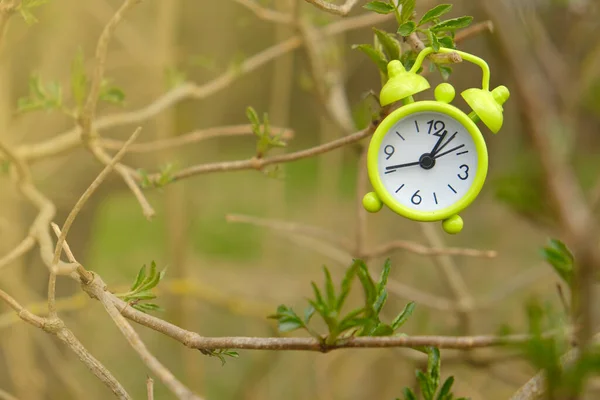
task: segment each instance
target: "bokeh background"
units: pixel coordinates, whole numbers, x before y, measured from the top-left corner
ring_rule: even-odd
[[[154,261],[169,271],[158,289],[163,318],[206,336],[278,336],[275,322],[266,318],[281,303],[303,310],[312,280],[321,283],[323,264],[339,279],[351,258],[318,239],[253,223],[227,222],[232,214],[311,225],[334,233],[353,243],[357,234],[357,205],[364,193],[358,192],[359,153],[354,146],[285,165],[275,178],[256,171],[230,172],[199,176],[146,193],[157,214],[152,221],[146,220],[132,195],[117,174],[112,176],[88,202],[67,238],[79,262],[101,274],[112,290],[127,288],[142,265]],[[493,20],[494,30],[465,40],[459,48],[485,58],[491,65],[493,86],[505,84],[513,95],[505,107],[505,126],[497,136],[483,129],[491,156],[487,185],[475,203],[462,214],[466,230],[458,236],[441,235],[444,245],[498,251],[495,259],[452,257],[476,305],[468,326],[453,311],[419,305],[403,331],[423,335],[494,334],[507,324],[516,332],[526,329],[524,302],[534,295],[559,308],[555,274],[541,259],[540,250],[552,236],[560,238],[545,192],[539,161],[527,131],[550,114],[557,120],[547,138],[568,152],[586,194],[597,201],[600,138],[600,5],[592,0],[456,0],[450,16],[473,15],[475,23]],[[203,86],[256,53],[297,34],[293,26],[264,21],[234,0],[145,0],[135,7],[119,26],[110,45],[105,74],[127,94],[124,106],[100,104],[99,116],[139,109],[168,90],[174,79],[185,79]],[[152,351],[187,385],[208,399],[391,399],[401,395],[403,386],[415,386],[414,371],[425,360],[419,353],[401,350],[344,350],[326,354],[242,351],[225,365],[149,330],[136,327]],[[27,95],[29,74],[38,71],[44,81],[56,80],[68,89],[72,59],[81,48],[91,72],[97,37],[121,2],[116,0],[54,0],[34,11],[39,22],[30,26],[16,15],[10,23],[0,55],[0,137],[15,146],[48,139],[72,127],[74,121],[59,112],[15,113],[18,98]],[[295,131],[288,148],[275,153],[307,148],[347,134],[327,116],[319,102],[306,49],[302,47],[235,79],[207,98],[187,100],[139,124],[143,129],[139,142],[168,138],[202,128],[246,123],[246,106],[268,113],[273,124]],[[5,306],[0,306],[0,387],[21,399],[106,399],[111,395],[56,339],[17,320]],[[59,279],[60,315],[89,350],[99,358],[137,399],[144,396],[147,370],[99,305],[87,298],[71,280]],[[455,394],[483,400],[505,399],[536,372],[528,362],[511,356],[511,350],[480,350],[469,360],[457,351],[442,351],[442,376],[455,375]],[[366,92],[381,89],[376,66],[351,45],[373,42],[372,29],[368,26],[321,39],[323,59],[340,80],[357,130],[365,126],[370,113],[362,99]],[[35,183],[57,204],[59,224],[102,167],[84,148],[33,165]],[[248,136],[212,139],[164,152],[126,155],[126,164],[153,171],[170,162],[176,168],[199,163],[251,158],[256,140]],[[373,273],[378,274],[387,255],[392,259],[392,280],[451,300],[453,296],[434,259],[400,250],[368,261]],[[0,274],[0,285],[30,309],[43,313],[48,274],[36,250],[12,263]],[[4,255],[26,235],[36,211],[20,197],[7,175],[0,177],[0,248]],[[421,226],[385,210],[367,217],[366,245],[370,248],[395,239],[431,245]],[[295,8],[315,28],[341,20],[298,0],[266,0],[259,3],[286,13]],[[457,65],[450,81],[460,90],[480,84],[479,72],[473,65]],[[384,313],[390,320],[411,298],[398,284],[392,285]],[[125,125],[101,132],[105,138],[125,139],[138,125]],[[418,16],[439,2],[418,0]],[[394,19],[378,21],[376,28],[395,31]],[[156,399],[173,398],[157,381]],[[430,74],[431,87],[443,80],[438,74]],[[347,18],[368,12],[359,6]]]

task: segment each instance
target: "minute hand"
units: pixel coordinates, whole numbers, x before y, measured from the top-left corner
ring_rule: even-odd
[[[456,147],[445,152],[440,154],[436,154],[434,158],[436,159],[445,155],[453,152],[465,146],[464,144],[461,145]]]
[[[441,151],[444,148],[457,136],[458,132],[455,132],[443,145],[436,150],[432,151],[431,155],[435,157],[435,155]]]

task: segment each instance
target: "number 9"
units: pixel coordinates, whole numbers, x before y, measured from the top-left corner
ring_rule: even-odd
[[[388,145],[384,148],[384,152],[387,156],[386,160],[388,160],[391,158],[395,151],[395,149],[393,146],[389,145]]]

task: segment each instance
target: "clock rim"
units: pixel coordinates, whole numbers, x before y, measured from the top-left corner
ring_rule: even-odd
[[[488,155],[486,143],[480,130],[475,123],[462,111],[453,105],[434,101],[421,101],[408,104],[391,112],[379,125],[375,131],[370,142],[367,157],[367,166],[369,178],[376,193],[382,202],[394,212],[412,220],[426,222],[440,221],[457,214],[469,206],[478,196],[486,180],[488,168]],[[467,130],[473,140],[478,158],[476,175],[470,188],[461,198],[451,205],[443,209],[434,211],[419,211],[406,206],[396,201],[390,192],[385,188],[378,170],[379,152],[384,137],[399,120],[421,112],[438,112],[454,119]]]

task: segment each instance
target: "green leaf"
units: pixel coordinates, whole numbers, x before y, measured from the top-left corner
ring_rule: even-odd
[[[432,21],[449,12],[452,8],[452,4],[441,4],[426,12],[421,19],[418,24],[420,26],[428,22]]]
[[[446,379],[440,390],[436,400],[445,400],[450,398],[451,388],[454,382],[454,378],[455,377],[451,376]]]
[[[314,314],[315,310],[316,309],[312,306],[310,306],[306,308],[304,314],[304,324],[307,325]]]
[[[86,96],[88,80],[85,72],[83,50],[79,48],[72,62],[71,67],[71,89],[72,95],[78,108],[81,108],[84,102]]]
[[[363,287],[364,292],[365,296],[365,303],[367,307],[372,308],[376,301],[378,296],[375,284],[372,279],[366,266],[362,261],[358,266],[358,277]]]
[[[395,60],[399,59],[401,50],[401,46],[399,41],[391,34],[387,32],[380,30],[374,27],[373,29],[379,41],[380,42],[387,57],[388,61]]]
[[[389,258],[385,261],[380,277],[380,279],[377,286],[377,290],[380,292],[385,289],[391,269],[391,262]]]
[[[413,391],[409,388],[407,387],[405,388],[404,388],[403,392],[405,399],[406,400],[417,400],[417,398]]]
[[[433,400],[433,391],[431,387],[429,379],[422,371],[418,370],[416,372],[416,377],[421,389],[422,395],[423,393],[424,400]]]
[[[144,264],[137,274],[136,279],[130,290],[133,291],[137,290],[142,284],[146,276],[146,265]]]
[[[550,245],[542,249],[542,254],[546,262],[550,264],[558,275],[570,286],[571,288],[574,280],[574,258],[572,253],[564,243],[555,239],[550,239]]]
[[[312,286],[315,297],[316,304],[326,309],[327,304],[325,303],[320,290],[314,282],[311,282],[311,286]],[[316,307],[318,311],[320,307]]]
[[[401,15],[401,19],[402,23],[405,23],[411,19],[416,5],[416,0],[403,0],[402,5]]]
[[[328,269],[324,266],[323,268],[325,276],[325,285],[327,300],[328,309],[335,310],[337,304],[335,290],[332,278],[330,273]]]
[[[106,87],[102,89],[99,95],[99,99],[106,102],[114,104],[123,104],[125,99],[125,94],[123,90],[117,87]]]
[[[416,30],[416,25],[413,21],[410,21],[403,23],[398,29],[397,33],[404,37],[408,36]]]
[[[456,48],[453,38],[449,36],[445,36],[443,37],[439,37],[437,38],[442,47],[453,49],[457,49]]]
[[[283,320],[279,321],[278,328],[281,332],[289,332],[303,327],[301,321],[297,321],[290,319],[288,320]]]
[[[388,14],[394,11],[395,10],[394,6],[388,3],[381,1],[373,1],[368,3],[363,6],[366,10],[372,11],[381,14]]]
[[[353,45],[352,48],[357,49],[363,52],[373,61],[374,61],[378,68],[382,73],[387,74],[387,65],[388,63],[386,59],[384,54],[379,50],[370,45],[366,44],[361,44],[359,45]]]
[[[456,18],[444,21],[437,24],[430,28],[433,32],[449,31],[453,31],[465,28],[469,26],[473,20],[473,17],[469,16],[464,16],[462,17]]]
[[[394,330],[396,330],[404,324],[412,314],[416,306],[415,302],[409,302],[405,307],[401,313],[394,319],[391,325]]]
[[[384,289],[378,296],[374,304],[373,303],[373,308],[377,316],[380,313],[387,299],[388,295],[387,291]]]
[[[390,325],[384,324],[380,324],[375,327],[375,328],[370,334],[369,336],[389,336],[393,334],[394,332]]]
[[[428,353],[428,363],[427,372],[430,379],[430,385],[432,388],[432,392],[436,391],[439,384],[441,362],[440,357],[440,353],[438,348],[432,347]]]
[[[271,319],[276,319],[278,322],[278,329],[282,332],[287,332],[295,330],[304,327],[302,321],[298,315],[290,308],[284,305],[278,306],[276,314],[267,317]]]
[[[453,71],[452,67],[441,65],[437,65],[437,68],[441,75],[443,80],[448,80]]]
[[[139,291],[134,293],[127,296],[126,298],[130,300],[134,299],[137,300],[148,300],[156,298],[156,295],[154,294],[150,291]]]
[[[351,289],[353,279],[356,274],[357,268],[357,262],[358,261],[354,260],[352,265],[347,270],[341,283],[340,295],[337,300],[336,310],[339,314],[349,293]]]
[[[248,119],[253,126],[255,128],[259,128],[261,124],[260,123],[258,116],[254,108],[249,106],[246,110],[246,115]],[[257,134],[256,130],[254,134]]]
[[[428,45],[432,47],[436,53],[440,48],[440,44],[435,33],[428,29],[425,32],[427,36],[429,42]]]

